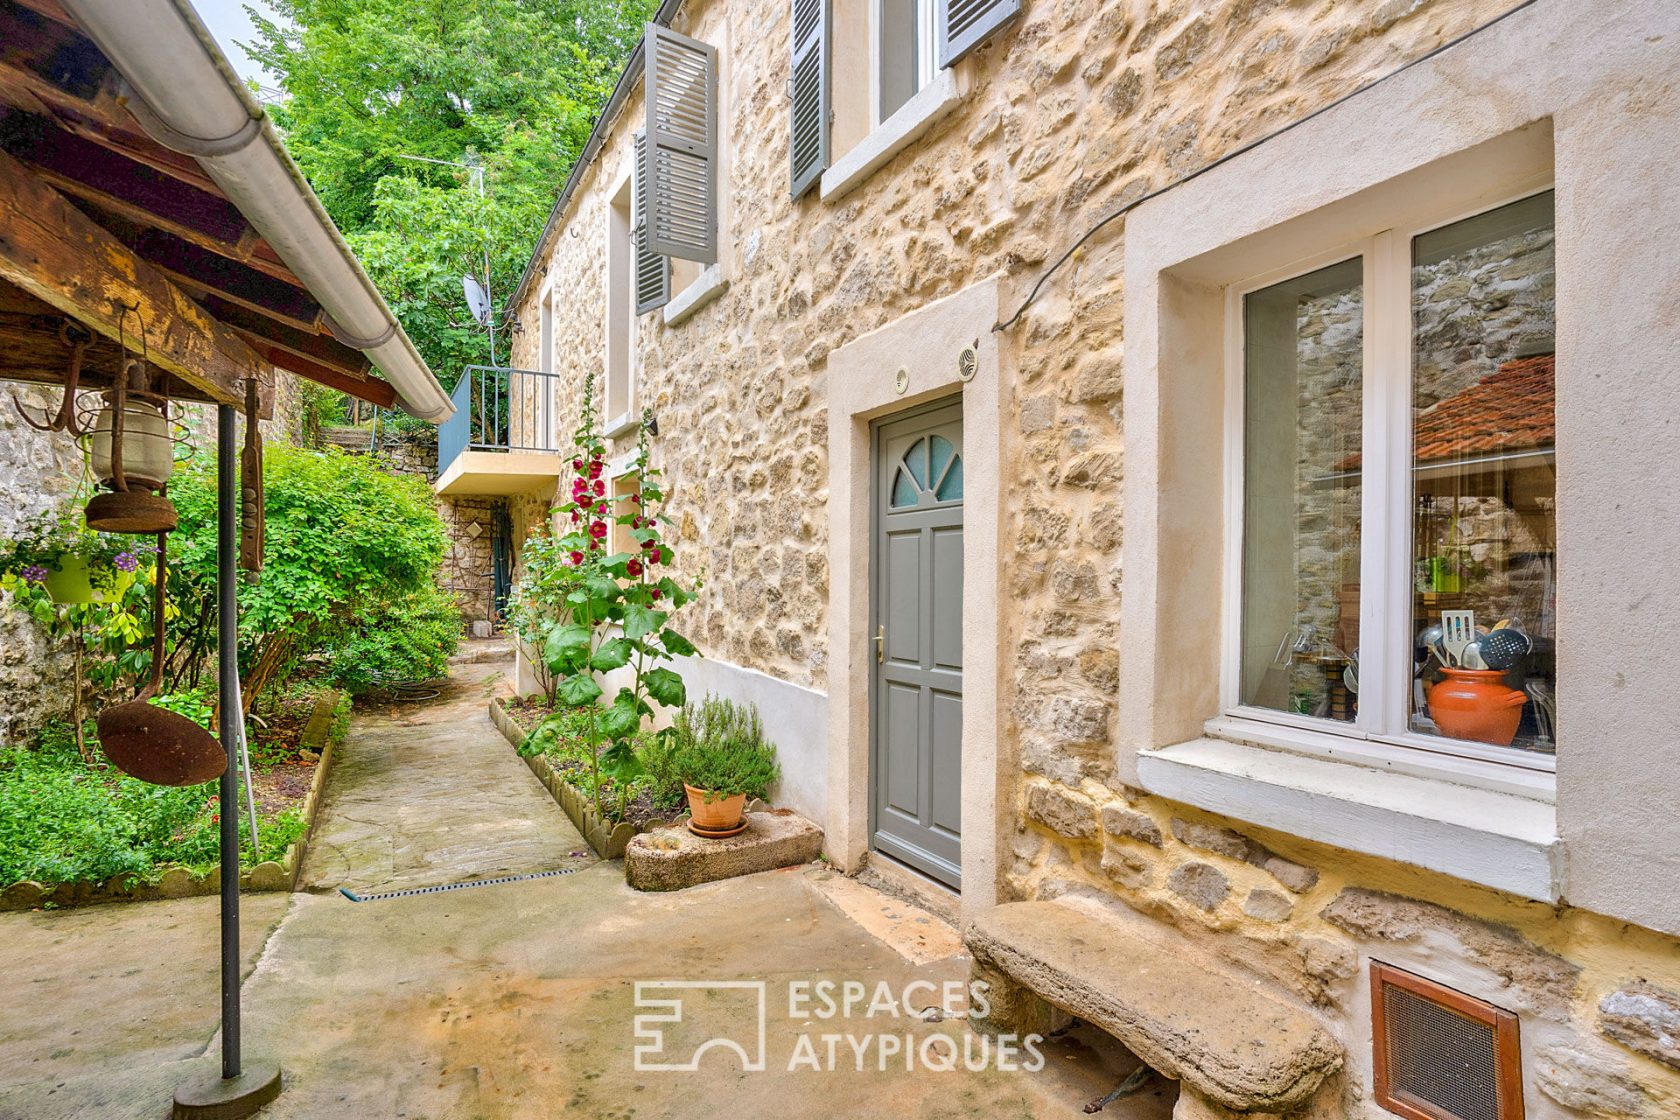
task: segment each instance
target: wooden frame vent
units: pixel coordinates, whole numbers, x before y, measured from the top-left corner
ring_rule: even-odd
[[[1415,974],[1375,961],[1370,966],[1371,982],[1375,1099],[1383,1108],[1408,1120],[1524,1120],[1518,1017],[1510,1012]]]

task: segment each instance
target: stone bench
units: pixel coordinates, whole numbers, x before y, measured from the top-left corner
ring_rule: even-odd
[[[1163,938],[1147,937],[1101,912],[1063,903],[1038,901],[1002,904],[971,924],[964,938],[973,958],[974,978],[990,984],[991,1013],[975,1025],[987,1030],[1022,1033],[1045,1030],[1055,1017],[1052,1007],[1076,1016],[1112,1035],[1156,1071],[1182,1083],[1175,1120],[1287,1114],[1305,1107],[1326,1078],[1342,1066],[1342,1048],[1312,1017],[1260,991],[1260,982],[1206,960],[1186,943],[1175,947],[1171,930]]]

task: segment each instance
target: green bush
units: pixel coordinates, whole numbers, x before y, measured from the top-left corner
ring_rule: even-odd
[[[49,883],[104,880],[116,876],[152,879],[167,865],[180,864],[198,872],[219,862],[219,810],[215,782],[189,787],[156,787],[113,770],[92,770],[80,759],[70,727],[60,723],[49,726],[34,749],[0,749],[0,886],[26,878]],[[250,853],[248,824],[242,812],[239,817],[244,867],[269,859],[278,860],[304,828],[298,811],[288,810],[259,825],[260,853]],[[194,715],[195,698],[176,697],[170,706]]]
[[[709,695],[699,704],[685,704],[669,729],[644,746],[640,755],[657,804],[674,807],[685,799],[684,783],[725,798],[739,794],[762,799],[780,776],[774,745],[767,740],[756,707]]]
[[[442,621],[449,616],[435,579],[446,547],[446,532],[425,479],[391,474],[367,456],[272,445],[264,453],[266,560],[260,578],[240,582],[240,663],[249,703],[301,657],[338,653],[345,662],[361,657],[378,658],[375,670],[407,678],[438,662]],[[174,661],[191,683],[215,650],[216,537],[214,457],[201,455],[171,483],[170,493],[180,515],[180,528],[171,538],[170,596],[182,613],[174,626],[175,640],[184,653]]]
[[[381,684],[403,681],[429,681],[446,675],[448,659],[458,647],[463,629],[459,603],[451,593],[435,586],[428,586],[406,597],[375,604],[344,629],[327,650],[331,665],[328,675],[333,682],[357,695]]]

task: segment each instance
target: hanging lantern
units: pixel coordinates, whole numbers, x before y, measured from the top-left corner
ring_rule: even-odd
[[[92,437],[93,470],[100,484],[109,490],[91,499],[85,513],[87,526],[98,531],[122,533],[156,533],[174,530],[178,519],[172,503],[162,494],[173,471],[173,445],[165,396],[145,391],[146,377],[144,362],[129,362],[104,397],[106,403],[96,420]]]

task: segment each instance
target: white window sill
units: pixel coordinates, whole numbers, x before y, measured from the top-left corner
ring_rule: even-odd
[[[1250,744],[1203,738],[1138,755],[1139,781],[1153,794],[1270,829],[1442,873],[1535,900],[1554,902],[1559,899],[1561,853],[1554,806],[1543,801],[1447,781],[1284,752]]]
[[[729,285],[721,260],[708,266],[679,293],[672,297],[663,310],[663,319],[666,326],[676,326],[725,292]]]
[[[821,178],[820,195],[825,202],[833,202],[847,194],[900,151],[920,137],[961,103],[964,91],[955,68],[940,70],[936,77],[824,172]]]
[[[633,408],[604,423],[603,438],[614,439],[634,432],[640,421],[640,414]]]

